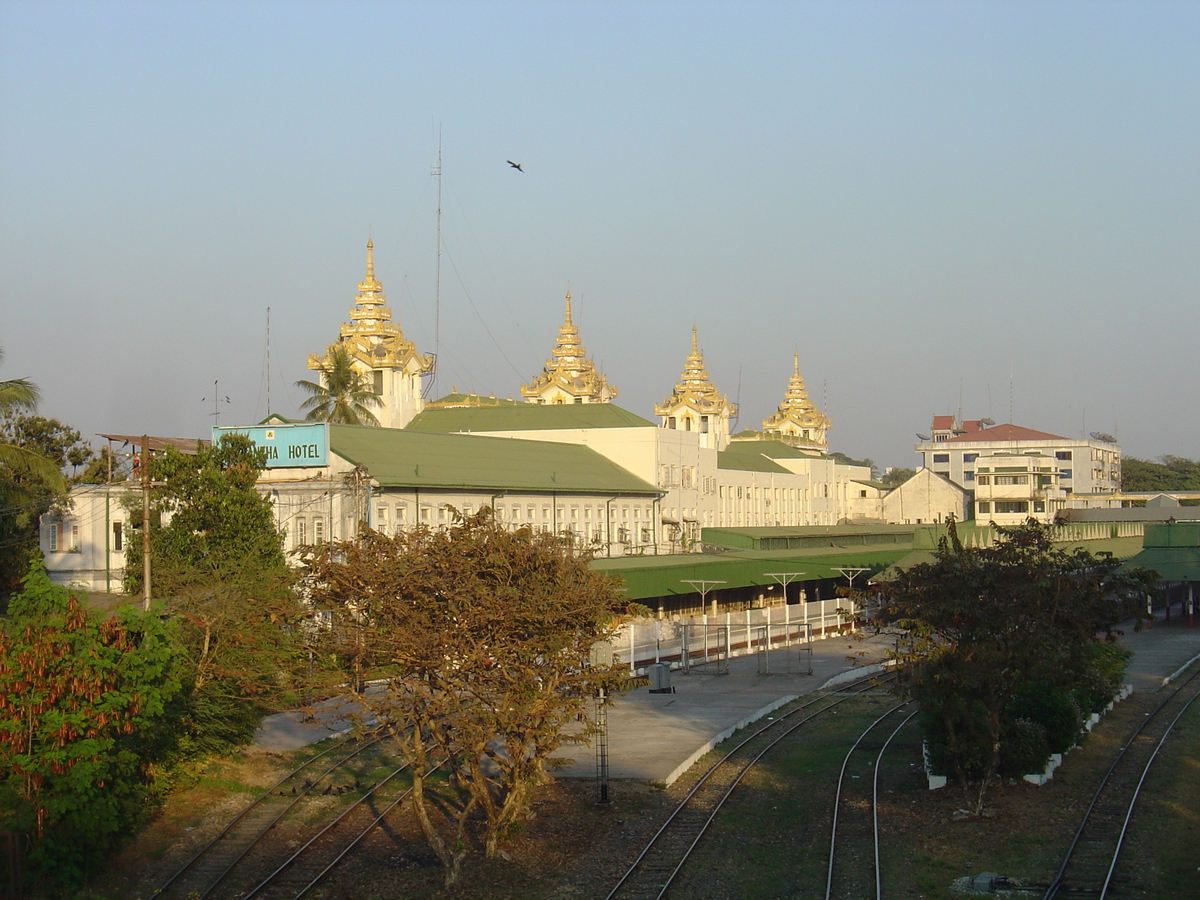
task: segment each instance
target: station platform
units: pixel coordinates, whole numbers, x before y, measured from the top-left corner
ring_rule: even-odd
[[[730,659],[727,674],[712,674],[713,664],[693,667],[690,675],[674,670],[670,679],[675,693],[652,693],[647,686],[634,689],[618,699],[608,711],[609,776],[669,784],[685,772],[693,762],[735,730],[772,713],[777,708],[805,694],[826,688],[837,680],[852,678],[883,660],[888,643],[878,639],[862,641],[833,637],[812,643],[812,674],[788,674],[779,663],[778,651],[773,651],[773,674],[759,674],[760,660],[755,655]],[[1156,691],[1168,678],[1200,656],[1200,624],[1189,629],[1187,618],[1176,615],[1169,623],[1161,617],[1139,633],[1126,624],[1121,642],[1134,653],[1125,678],[1138,691]],[[346,728],[345,711],[329,703],[309,714],[290,712],[268,717],[256,737],[255,748],[266,750],[294,750]],[[595,777],[596,771],[595,748],[568,746],[551,758],[560,760],[552,770],[556,777]]]

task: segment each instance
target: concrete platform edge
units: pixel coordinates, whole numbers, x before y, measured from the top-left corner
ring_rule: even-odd
[[[803,696],[798,694],[783,697],[763,707],[729,728],[723,731],[698,748],[668,775],[664,781],[665,786],[669,786],[680,777],[701,757],[727,739],[738,730],[760,719],[771,712]],[[879,663],[856,668],[832,677],[815,689],[822,690],[870,674],[882,671],[886,668],[887,663]]]
[[[1163,678],[1162,683],[1164,687],[1177,678],[1187,669],[1200,659],[1200,653],[1190,659],[1171,674]]]

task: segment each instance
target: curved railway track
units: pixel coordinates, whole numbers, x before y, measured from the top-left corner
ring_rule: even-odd
[[[918,712],[904,713],[911,700],[892,707],[865,729],[848,752],[842,764],[834,801],[825,896],[827,900],[844,897],[859,900],[873,896],[878,900],[882,897],[878,818],[878,774],[883,755],[894,737]],[[869,856],[873,858],[873,869],[867,869],[862,863]],[[897,722],[889,733],[887,727]]]
[[[684,867],[696,846],[726,801],[745,775],[767,752],[806,723],[853,697],[871,690],[879,682],[874,676],[853,683],[782,715],[745,737],[703,774],[607,896],[605,900],[661,900]]]
[[[1059,869],[1044,895],[1044,900],[1065,900],[1084,897],[1097,900],[1120,895],[1125,885],[1115,877],[1122,848],[1142,785],[1163,744],[1179,719],[1200,694],[1200,669],[1174,690],[1150,713],[1118,752],[1116,758],[1098,787]]]

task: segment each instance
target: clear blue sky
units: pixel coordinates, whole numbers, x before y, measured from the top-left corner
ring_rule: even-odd
[[[1097,430],[1118,434],[1127,455],[1200,457],[1200,353],[1200,3],[1074,2],[507,3],[19,2],[0,2],[0,379],[27,376],[43,388],[43,411],[84,431],[202,436],[212,424],[213,380],[219,380],[221,424],[254,422],[266,414],[266,308],[271,307],[271,399],[275,412],[296,414],[307,353],[322,351],[346,318],[372,234],[378,275],[407,334],[423,352],[434,349],[435,162],[440,127],[444,168],[439,387],[512,395],[543,366],[571,288],[585,345],[619,390],[618,404],[648,417],[679,376],[695,322],[713,380],[741,403],[740,427],[757,427],[780,399],[797,350],[811,395],[832,417],[831,448],[888,465],[914,465],[913,442],[935,413],[962,412],[1068,435]]]

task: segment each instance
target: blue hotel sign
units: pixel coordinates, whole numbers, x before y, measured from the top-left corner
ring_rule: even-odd
[[[213,440],[217,440],[221,434],[234,433],[247,435],[255,445],[267,450],[267,468],[322,466],[327,465],[328,447],[328,431],[325,423],[309,424],[263,425],[257,426],[213,429]]]

